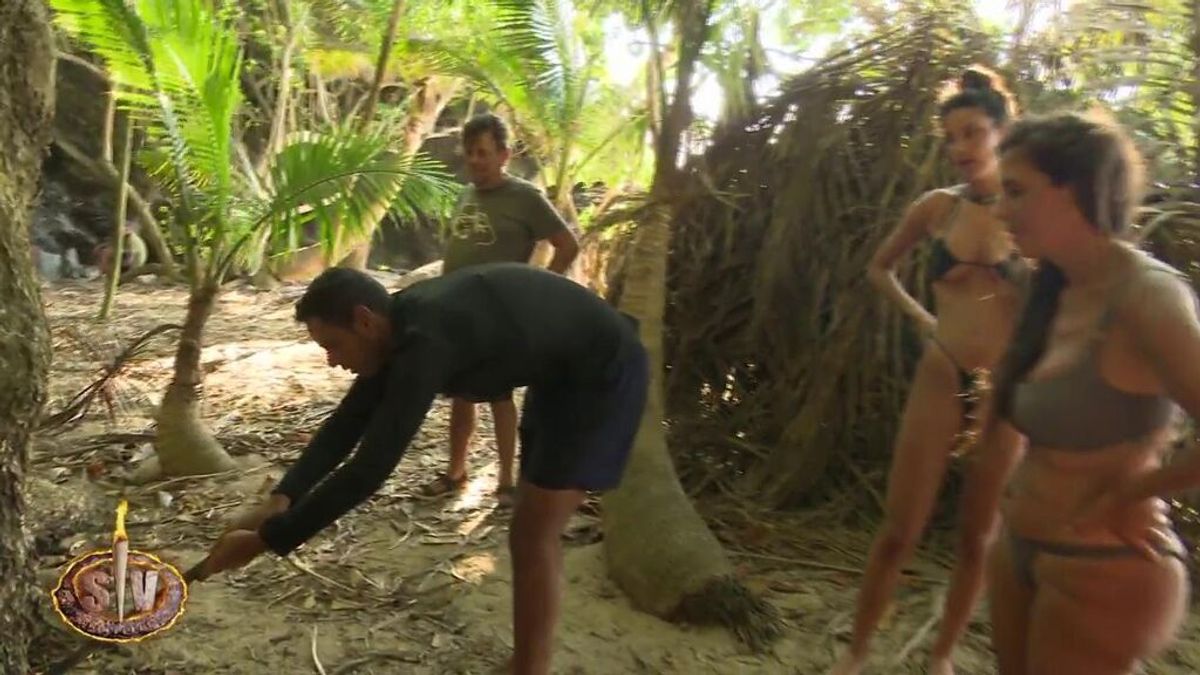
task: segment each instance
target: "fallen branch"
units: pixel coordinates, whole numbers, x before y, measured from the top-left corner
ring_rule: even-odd
[[[75,394],[62,410],[40,421],[38,428],[39,432],[51,432],[65,429],[77,422],[85,415],[97,396],[105,394],[110,383],[121,374],[126,367],[145,352],[151,340],[158,335],[175,330],[182,330],[182,326],[171,324],[164,324],[154,328],[138,337],[117,355],[110,364],[104,366],[102,375]]]
[[[862,569],[859,569],[802,559],[755,553],[741,550],[731,549],[730,554],[735,556],[766,561],[793,564],[798,566],[839,572],[858,575],[862,574]]]
[[[357,595],[360,591],[342,583],[321,574],[301,564],[289,557],[284,557],[283,561],[298,571],[309,575],[327,584],[349,593]]]
[[[320,675],[327,675],[327,674],[319,658],[317,650],[317,638],[318,630],[317,625],[313,625],[311,635],[311,655],[315,666]]]
[[[774,562],[786,563],[808,568],[825,570],[857,575],[863,574],[864,569],[836,565],[810,560],[755,553],[741,550],[731,549],[730,554],[735,556]],[[914,574],[906,575],[906,578],[931,584],[941,584],[945,581]]]
[[[366,664],[372,661],[381,659],[401,661],[407,663],[420,663],[420,657],[412,654],[392,652],[381,652],[373,652],[350,661],[346,663],[333,672],[333,675],[343,675],[352,672],[356,668]]]
[[[921,644],[932,629],[941,619],[944,603],[944,591],[934,594],[933,606],[930,618],[922,625],[904,646],[892,661],[892,665],[900,665],[916,647]]]
[[[880,511],[886,513],[887,509],[885,500],[875,487],[866,477],[856,464],[846,454],[840,454],[847,467],[864,488],[873,498]]]

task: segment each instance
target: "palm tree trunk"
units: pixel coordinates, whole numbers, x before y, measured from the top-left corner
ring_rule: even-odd
[[[604,498],[604,539],[609,572],[637,607],[662,617],[698,623],[722,622],[751,647],[761,648],[780,633],[779,620],[773,608],[749,593],[735,578],[732,565],[722,547],[689,500],[675,472],[664,434],[663,335],[667,266],[673,211],[670,200],[681,179],[675,164],[682,134],[691,120],[690,85],[696,59],[706,37],[711,3],[698,0],[681,5],[682,47],[674,98],[658,140],[655,177],[647,214],[638,227],[629,257],[619,303],[621,310],[639,319],[641,338],[650,356],[651,378],[647,404],[621,486]]]
[[[404,11],[405,5],[405,0],[393,0],[385,33],[380,47],[373,79],[366,103],[359,121],[362,128],[372,123],[379,98],[387,68],[398,30],[399,20]]]
[[[158,466],[151,465],[142,471],[140,478],[145,479],[154,476],[160,467],[163,474],[174,476],[214,473],[234,468],[235,464],[205,425],[200,416],[199,391],[202,380],[200,361],[203,344],[203,330],[215,306],[218,289],[215,283],[205,283],[193,286],[175,359],[173,380],[168,386],[158,413],[156,446]]]
[[[1192,0],[1190,11],[1192,22],[1192,30],[1190,43],[1193,61],[1193,72],[1191,86],[1191,94],[1193,109],[1196,114],[1193,121],[1193,175],[1200,181],[1200,0]]]
[[[105,291],[99,315],[101,322],[107,319],[115,297],[121,276],[124,248],[126,213],[128,198],[129,177],[131,168],[132,140],[134,124],[132,119],[126,120],[122,160],[122,171],[118,188],[117,207],[111,246],[110,263]]]
[[[36,611],[31,554],[23,524],[25,513],[24,484],[30,438],[43,403],[50,348],[38,287],[33,271],[28,233],[32,206],[36,200],[44,152],[49,142],[54,104],[54,62],[47,13],[41,0],[17,0],[0,4],[0,308],[0,363],[5,364],[0,378],[0,609],[0,673],[29,673],[28,644]]]

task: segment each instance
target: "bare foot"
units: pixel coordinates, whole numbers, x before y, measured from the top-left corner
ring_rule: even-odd
[[[954,675],[953,663],[950,657],[931,657],[928,671],[929,675]]]
[[[847,650],[833,667],[829,675],[858,675],[864,666],[865,656],[858,656]]]

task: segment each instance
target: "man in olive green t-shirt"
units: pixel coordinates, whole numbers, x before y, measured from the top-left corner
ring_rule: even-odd
[[[462,144],[470,183],[463,192],[448,229],[448,243],[443,265],[443,275],[478,264],[497,262],[528,262],[538,241],[547,240],[555,251],[548,270],[564,274],[579,253],[577,239],[537,186],[504,171],[510,156],[507,127],[501,119],[491,114],[481,114],[470,119],[462,129]],[[450,462],[448,470],[424,488],[430,496],[459,490],[467,480],[467,453],[475,425],[475,401],[455,398],[451,402],[450,429]],[[515,490],[513,472],[517,435],[517,410],[510,391],[490,401],[500,462],[497,492],[502,504],[510,503]]]

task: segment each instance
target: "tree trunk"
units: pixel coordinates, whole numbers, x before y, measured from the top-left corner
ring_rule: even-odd
[[[650,356],[651,378],[647,403],[622,484],[604,499],[603,519],[609,572],[637,607],[661,617],[699,623],[721,622],[753,648],[762,648],[781,631],[775,609],[750,594],[736,579],[733,568],[721,545],[695,509],[679,482],[667,445],[664,429],[663,336],[667,265],[673,209],[670,200],[681,179],[675,164],[682,134],[690,120],[690,83],[695,61],[706,37],[710,2],[693,2],[682,5],[682,46],[674,99],[658,141],[655,176],[648,213],[639,225],[626,270],[618,307],[640,321],[640,336]]]
[[[50,30],[44,4],[39,0],[12,0],[0,4],[0,309],[0,363],[5,364],[0,384],[0,609],[0,673],[28,673],[28,643],[36,610],[30,547],[23,526],[25,511],[23,488],[30,438],[45,397],[45,385],[50,349],[38,286],[33,273],[29,227],[41,173],[42,160],[50,138],[54,99],[54,63]]]
[[[373,79],[362,115],[359,121],[360,128],[364,128],[372,122],[378,102],[391,53],[398,30],[399,20],[404,11],[405,5],[405,0],[393,0],[386,29],[380,47]]]
[[[1194,180],[1200,181],[1200,0],[1192,0],[1190,12],[1192,21],[1192,30],[1190,43],[1193,61],[1193,70],[1191,86],[1191,97],[1195,116],[1193,120],[1193,174]]]
[[[218,290],[215,284],[203,284],[194,288],[190,297],[174,365],[174,376],[166,391],[158,414],[156,446],[158,464],[148,463],[146,468],[140,469],[138,478],[143,480],[154,477],[160,472],[171,476],[192,475],[214,473],[234,468],[235,464],[201,420],[199,398],[202,375],[200,364],[204,327],[214,308]]]
[[[393,0],[387,25],[379,51],[373,79],[363,111],[359,119],[359,128],[365,129],[373,122],[388,64],[398,30],[399,20],[405,9],[405,0]],[[368,263],[371,243],[375,230],[386,215],[389,204],[380,204],[375,208],[371,209],[362,234],[347,241],[348,254],[342,257],[340,246],[335,246],[334,255],[339,265],[365,271]],[[410,150],[408,133],[405,135],[405,152],[415,152],[419,145],[423,135],[416,142],[416,146]]]
[[[699,591],[712,579],[731,575],[733,570],[720,545],[690,503],[676,475],[668,453],[664,429],[662,319],[665,306],[666,254],[669,247],[671,207],[661,204],[652,208],[639,226],[625,272],[625,281],[619,303],[621,310],[640,319],[640,335],[650,357],[651,381],[646,407],[627,471],[620,488],[606,499],[604,507],[607,552],[614,577],[639,606],[661,617],[675,612],[682,597]]]
[[[107,320],[121,277],[124,248],[126,213],[128,198],[129,177],[131,168],[132,140],[134,124],[132,119],[126,119],[125,135],[122,158],[122,167],[118,190],[117,206],[114,224],[115,226],[110,245],[111,249],[110,264],[107,272],[108,278],[98,318],[102,321]],[[106,158],[111,162],[111,155]]]

